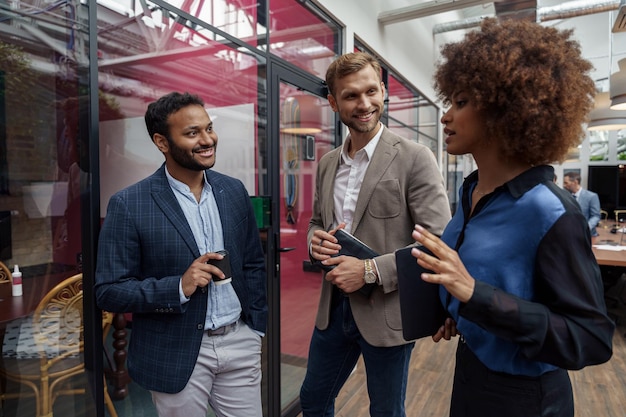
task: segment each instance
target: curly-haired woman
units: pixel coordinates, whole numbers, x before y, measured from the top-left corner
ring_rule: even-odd
[[[442,46],[443,61],[437,65],[434,88],[449,108],[442,117],[448,153],[456,155],[471,154],[479,168],[467,177],[460,190],[461,205],[440,239],[417,225],[412,237],[434,253],[434,257],[418,249],[412,250],[419,264],[434,273],[421,275],[424,280],[442,285],[441,298],[456,324],[456,332],[461,335],[458,346],[450,416],[493,417],[574,416],[572,388],[567,371],[605,362],[611,357],[614,325],[606,313],[600,272],[592,252],[589,228],[574,199],[553,183],[554,169],[547,164],[563,160],[569,148],[578,145],[583,134],[582,124],[593,104],[594,84],[588,75],[592,65],[581,57],[579,44],[571,38],[572,33],[523,21],[485,19],[480,30],[468,33],[462,41]],[[451,336],[449,329],[434,336],[435,341]]]

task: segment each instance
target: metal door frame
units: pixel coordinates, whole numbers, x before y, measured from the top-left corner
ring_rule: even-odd
[[[281,182],[280,173],[280,145],[279,140],[273,138],[280,138],[280,85],[284,82],[292,85],[302,90],[326,99],[327,95],[327,89],[324,81],[307,73],[295,66],[287,62],[273,58],[268,64],[268,138],[267,142],[268,168],[268,184],[271,197],[271,225],[268,235],[268,281],[268,303],[269,309],[267,346],[268,350],[268,371],[266,377],[268,381],[268,408],[269,416],[296,417],[301,411],[299,400],[289,405],[285,410],[281,410],[281,386],[280,285],[280,199]],[[336,127],[335,145],[339,142],[340,128]],[[334,124],[339,124],[337,117]]]

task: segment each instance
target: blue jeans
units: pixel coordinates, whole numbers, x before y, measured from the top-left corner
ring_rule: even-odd
[[[370,402],[370,417],[405,417],[405,398],[410,358],[414,343],[391,347],[376,347],[367,343],[360,334],[352,315],[348,298],[340,295],[340,300],[334,304],[329,325],[326,330],[314,329],[310,346],[307,371],[301,390],[300,399],[304,417],[334,417],[334,403],[339,392],[354,368],[360,355],[363,355],[367,377],[367,385]]]

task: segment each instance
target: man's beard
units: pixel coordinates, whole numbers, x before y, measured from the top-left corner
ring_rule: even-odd
[[[170,155],[175,162],[182,167],[189,170],[198,171],[203,171],[209,169],[213,167],[215,162],[215,152],[214,154],[213,163],[207,166],[200,163],[184,150],[176,145],[172,140],[168,139],[169,146],[170,150]],[[209,148],[197,146],[192,151],[193,153]]]
[[[380,113],[376,112],[375,114],[375,118],[365,123],[361,122],[357,120],[356,121],[352,118],[345,120],[342,117],[341,121],[350,129],[360,133],[367,133],[375,130],[378,125],[380,118]]]

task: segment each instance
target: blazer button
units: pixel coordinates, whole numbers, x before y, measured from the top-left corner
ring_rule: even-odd
[[[204,329],[204,325],[202,324],[198,324],[197,327],[198,330],[202,330]]]
[[[206,293],[207,291],[207,287],[202,287],[201,290],[202,293]]]

